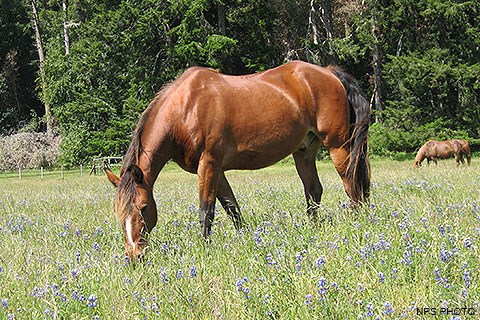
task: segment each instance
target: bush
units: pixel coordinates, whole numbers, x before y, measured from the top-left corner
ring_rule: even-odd
[[[45,133],[34,133],[22,132],[10,136],[0,137],[0,171],[7,171],[16,170],[20,167],[26,169],[40,168],[41,167],[49,168],[55,165],[57,160],[60,141],[60,136],[50,137]]]

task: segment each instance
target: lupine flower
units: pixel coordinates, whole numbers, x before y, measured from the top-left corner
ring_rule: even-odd
[[[92,294],[91,293],[87,299],[88,303],[87,305],[92,308],[97,307],[98,303],[97,305],[97,297],[96,297]]]
[[[394,268],[393,270],[392,268],[392,278],[395,279],[397,278],[398,268]]]
[[[401,263],[408,265],[412,263],[411,256],[412,256],[412,252],[407,248],[403,253],[403,260],[402,258]]]
[[[442,262],[447,262],[452,259],[453,255],[453,252],[449,251],[444,249],[444,244],[440,250],[440,258]]]
[[[179,269],[176,274],[177,279],[179,279],[183,278],[183,271]]]
[[[313,301],[313,296],[311,294],[307,294],[305,297],[305,304],[308,306],[312,305]]]
[[[244,285],[249,282],[247,277],[243,277],[245,278],[241,278],[237,279],[236,284],[237,292],[242,292],[245,294],[245,298],[249,299],[251,297],[248,295],[251,291],[250,288],[247,286]]]
[[[470,271],[469,270],[465,270],[463,274],[464,283],[465,287],[469,287],[471,283]]]
[[[379,272],[379,280],[381,283],[385,282],[385,275],[381,272]]]
[[[326,298],[324,297],[327,291],[328,287],[326,279],[323,277],[321,277],[317,284],[318,290],[318,292],[321,296],[322,301],[324,299]]]
[[[193,278],[197,276],[197,270],[195,266],[193,265],[190,269],[190,277]]]
[[[245,281],[244,279],[240,278],[236,281],[237,292],[242,292],[243,290],[243,285]]]
[[[442,233],[442,236],[445,232],[445,229],[443,225],[439,225],[438,229],[441,235]]]
[[[472,242],[470,238],[466,238],[464,242],[465,248],[470,248],[472,246]]]
[[[441,281],[440,270],[437,266],[434,270],[435,279],[438,283],[439,282]]]
[[[392,308],[392,304],[388,301],[386,301],[384,305],[385,310],[384,311],[383,313],[387,315],[392,313],[395,311]]]
[[[366,316],[373,317],[374,315],[373,307],[372,303],[368,303],[366,306],[367,311],[366,312]]]
[[[9,299],[6,298],[2,299],[1,304],[2,302],[2,307],[5,308],[9,307],[8,306],[8,300]]]
[[[104,233],[103,229],[100,227],[102,226],[98,226],[95,231],[96,234],[99,235],[103,235]]]
[[[167,252],[168,250],[168,244],[166,243],[162,243],[162,250],[163,252]]]
[[[325,264],[325,260],[324,256],[323,256],[319,257],[319,258],[315,260],[315,266],[318,268],[322,268]]]
[[[267,263],[270,265],[277,265],[277,262],[273,259],[273,255],[270,253],[268,253],[266,257]]]
[[[84,295],[77,293],[79,292],[75,290],[75,291],[72,292],[72,299],[75,300],[82,302],[86,301],[86,299]]]
[[[166,272],[164,272],[166,271],[162,269],[161,271],[161,275],[162,281],[163,283],[167,283],[168,281],[168,277]]]

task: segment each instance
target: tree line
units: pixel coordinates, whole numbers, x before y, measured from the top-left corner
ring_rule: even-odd
[[[245,74],[272,68],[290,60],[299,59],[322,65],[338,64],[355,77],[371,102],[373,111],[370,139],[371,151],[381,155],[414,151],[427,139],[467,138],[476,141],[480,138],[479,120],[480,116],[480,0],[396,0],[103,0],[0,0],[0,135],[9,135],[17,132],[34,131],[61,136],[59,161],[66,166],[88,161],[93,156],[120,155],[124,153],[139,115],[159,89],[189,67],[197,65],[212,67],[229,74]]]

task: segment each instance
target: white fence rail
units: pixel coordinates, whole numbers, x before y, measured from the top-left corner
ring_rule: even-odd
[[[20,166],[17,171],[18,172],[10,171],[4,172],[0,171],[0,179],[9,179],[16,178],[20,180],[27,178],[33,177],[43,179],[53,177],[60,177],[65,180],[65,176],[84,176],[84,167],[81,163],[78,167],[69,169],[64,169],[64,167],[57,168],[52,170],[41,167],[38,169],[25,169]],[[92,159],[89,175],[100,173],[103,173],[102,169],[105,167],[117,167],[121,165],[123,158],[121,157],[101,157]]]

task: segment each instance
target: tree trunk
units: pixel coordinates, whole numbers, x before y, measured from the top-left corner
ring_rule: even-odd
[[[226,35],[226,18],[225,5],[220,3],[219,5],[218,3],[218,29],[220,34],[222,35]]]
[[[42,94],[45,95],[47,85],[46,82],[45,70],[44,69],[45,56],[41,39],[41,36],[39,24],[39,19],[35,0],[31,0],[30,3],[32,8],[33,22],[34,29],[35,33],[36,43],[39,59],[39,66],[40,82]],[[47,136],[52,137],[53,136],[52,125],[52,119],[49,105],[45,96],[42,98],[44,105],[45,109],[45,113],[47,132]]]
[[[337,58],[332,46],[332,42],[334,35],[334,29],[332,5],[332,0],[322,0],[322,12],[321,19],[324,26],[326,37],[326,43],[328,46],[328,55],[329,61],[325,61],[329,64],[334,64],[337,62]]]
[[[313,31],[312,32],[312,42],[316,45],[320,44],[319,43],[319,35],[317,23],[316,18],[317,18],[317,14],[315,6],[315,0],[311,0],[310,4],[310,8],[308,25],[308,29]]]
[[[64,15],[63,18],[63,24],[64,40],[65,54],[68,55],[69,55],[70,51],[70,43],[68,31],[68,22],[67,5],[67,1],[65,0],[63,1],[62,2],[62,7]]]
[[[336,63],[337,59],[336,55],[332,47],[332,41],[334,36],[332,2],[331,0],[323,0],[318,5],[316,0],[311,0],[309,13],[308,26],[309,33],[311,32],[311,40],[315,46],[320,46],[318,45],[326,46],[326,49],[320,48],[320,52],[324,52],[323,57],[316,57],[314,62],[322,64],[332,64]],[[321,34],[320,28],[323,28],[325,34]]]
[[[373,59],[374,77],[374,96],[375,116],[375,120],[378,124],[382,122],[382,105],[381,82],[381,71],[380,50],[379,37],[380,33],[380,29],[375,26],[374,31]]]

